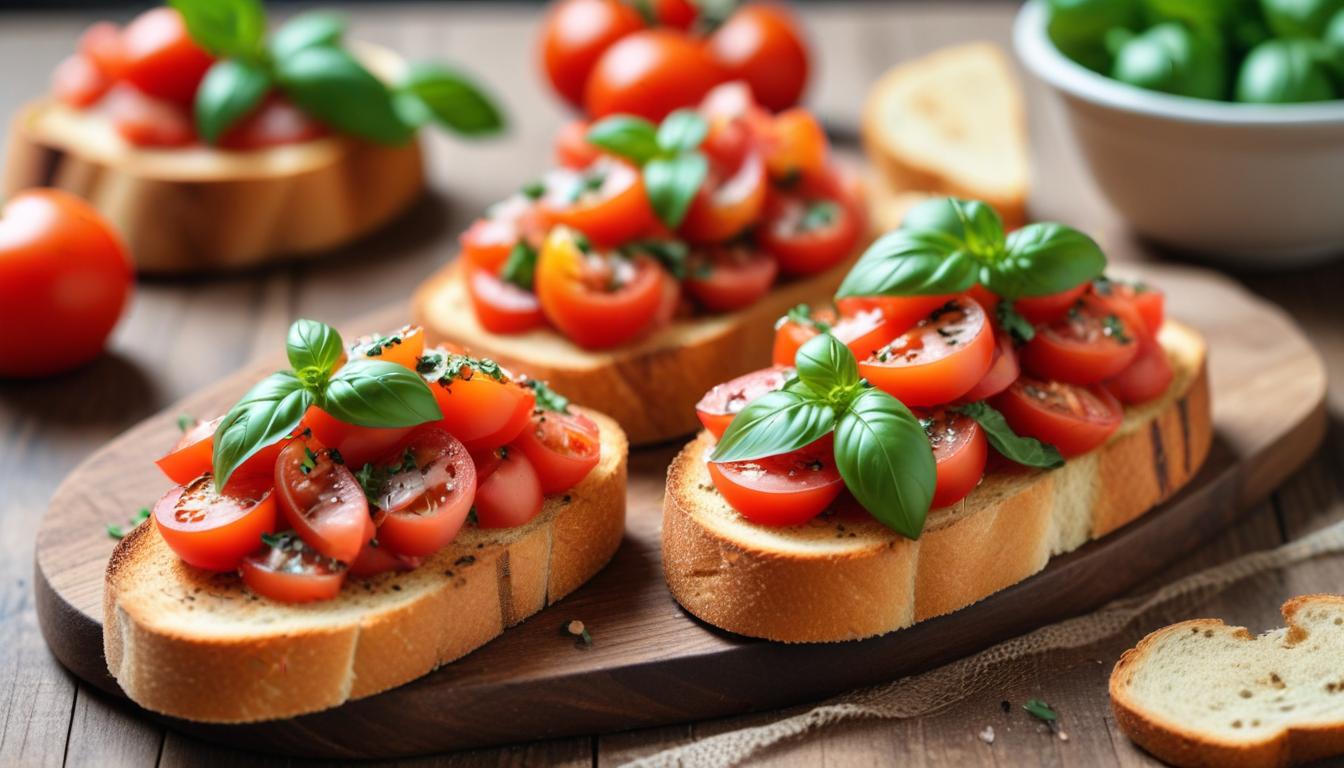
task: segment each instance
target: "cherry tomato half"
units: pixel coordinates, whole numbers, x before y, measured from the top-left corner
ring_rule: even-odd
[[[1013,307],[1021,316],[1034,325],[1051,323],[1062,318],[1088,289],[1088,284],[1084,283],[1071,289],[1047,296],[1021,298],[1013,302]]]
[[[917,412],[932,447],[936,464],[936,484],[931,506],[935,508],[948,506],[962,499],[974,489],[983,476],[988,454],[988,443],[983,431],[975,420],[962,414],[940,408],[930,412]]]
[[[780,7],[767,4],[749,4],[738,9],[709,39],[709,50],[729,79],[741,79],[749,83],[757,101],[771,111],[781,111],[798,103],[808,80],[809,56],[797,23],[790,13]]]
[[[770,255],[752,246],[715,246],[699,252],[691,258],[685,283],[686,288],[704,308],[712,312],[728,312],[750,306],[768,293],[778,273],[777,261]]]
[[[1080,387],[1056,381],[1049,382],[1023,376],[1007,390],[993,399],[992,405],[1002,413],[1008,423],[1018,434],[1032,437],[1055,446],[1065,458],[1085,453],[1103,444],[1119,426],[1123,417],[1122,407],[1113,395],[1100,386]]]
[[[208,421],[199,421],[186,430],[170,452],[155,462],[169,479],[178,484],[186,484],[203,474],[211,471],[213,464],[213,436],[223,418],[222,416]],[[234,472],[235,476],[258,475],[269,477],[273,474],[276,461],[287,440],[281,440],[263,448],[245,461]]]
[[[1127,404],[1140,404],[1153,400],[1165,393],[1174,378],[1174,371],[1163,347],[1153,335],[1142,334],[1138,341],[1139,350],[1133,361],[1115,377],[1106,381],[1103,385],[1121,402]]]
[[[424,350],[424,336],[422,327],[417,325],[406,325],[388,334],[372,334],[359,337],[348,346],[348,358],[353,359],[362,359],[376,360],[394,363],[411,370],[416,370],[420,358]]]
[[[461,442],[441,428],[426,426],[416,430],[399,449],[377,465],[386,476],[378,495],[377,507],[388,514],[377,531],[379,546],[401,555],[412,557],[426,557],[440,550],[455,538],[468,514],[477,491],[476,471],[470,455]]]
[[[656,219],[645,189],[640,171],[624,161],[603,157],[584,171],[582,185],[576,199],[569,206],[556,211],[554,215],[557,222],[580,231],[599,244],[615,246],[646,233],[654,226]]]
[[[809,319],[783,317],[776,324],[776,333],[772,355],[775,365],[793,365],[799,347],[809,339],[821,332],[822,327],[848,346],[858,359],[866,359],[894,338],[898,332],[893,324],[888,321],[879,309],[867,309],[836,319],[834,311],[827,309],[822,309],[812,313]]]
[[[173,103],[150,97],[125,84],[117,84],[112,87],[98,106],[107,116],[114,129],[125,141],[136,146],[151,147],[178,147],[193,143],[196,139],[194,124],[186,109]]]
[[[59,101],[77,108],[87,107],[102,98],[113,82],[86,56],[81,54],[72,54],[59,63],[52,74],[52,93]]]
[[[375,428],[353,425],[339,419],[314,405],[306,412],[301,423],[301,429],[308,429],[320,445],[337,451],[347,465],[357,468],[380,458],[397,445],[412,431],[412,427]]]
[[[708,175],[694,197],[678,230],[686,239],[700,243],[722,243],[740,234],[758,220],[766,201],[767,179],[764,162],[759,152],[749,146],[745,128],[739,122],[720,124],[712,128],[703,148],[710,161]]]
[[[897,337],[872,356],[859,362],[860,374],[873,384],[907,405],[928,406],[951,402],[961,397],[979,382],[990,369],[996,344],[989,321],[980,305],[969,297],[958,297],[932,313],[912,329]]]
[[[144,12],[129,23],[122,33],[122,46],[125,58],[123,77],[145,94],[185,107],[192,106],[198,85],[215,60],[192,40],[179,12],[170,7],[159,7]]]
[[[350,577],[367,578],[391,571],[410,571],[420,566],[421,558],[398,554],[383,546],[375,546],[378,542],[375,538],[365,545],[355,560],[349,567],[348,573]]]
[[[630,114],[658,122],[675,109],[694,106],[716,85],[726,80],[724,74],[700,44],[681,32],[669,29],[645,29],[625,36],[605,50],[592,68],[585,87],[584,104],[589,115],[595,119],[618,113]]]
[[[557,227],[547,239],[540,253],[535,278],[537,296],[548,320],[566,336],[580,346],[591,349],[608,348],[626,343],[648,332],[663,303],[665,281],[669,279],[661,266],[645,255],[627,259],[593,250],[582,250],[573,230]]]
[[[333,460],[330,450],[312,447],[305,440],[293,440],[285,446],[275,464],[274,476],[277,502],[286,521],[306,544],[325,557],[347,564],[353,562],[366,543],[373,535],[368,504],[363,490],[348,467]]]
[[[895,333],[904,333],[957,296],[949,295],[909,296],[849,297],[837,299],[836,305],[842,316],[854,316],[877,308]]]
[[[231,481],[222,493],[215,490],[212,477],[207,474],[169,490],[154,506],[153,517],[157,528],[165,541],[182,560],[193,566],[213,571],[233,571],[243,558],[261,546],[261,535],[275,531],[276,506],[271,489],[271,478],[239,478]]]
[[[507,446],[492,452],[493,460],[487,475],[478,486],[475,504],[478,525],[482,528],[507,528],[520,526],[532,520],[541,510],[544,499],[541,483],[537,472],[522,450],[513,446]]]
[[[587,121],[580,119],[571,121],[561,128],[556,137],[554,144],[554,152],[556,160],[561,166],[574,170],[584,170],[601,157],[601,151],[587,140],[587,134],[591,124]]]
[[[585,415],[542,410],[536,410],[533,415],[530,426],[521,432],[514,445],[522,451],[536,472],[543,494],[558,493],[573,487],[588,475],[599,461],[601,444],[597,425]]]
[[[967,402],[971,402],[988,399],[1008,388],[1018,377],[1020,373],[1016,349],[1012,338],[1006,331],[995,332],[996,346],[989,371],[985,375],[972,389],[963,395],[961,399]]]
[[[703,425],[716,439],[721,437],[733,419],[748,403],[764,394],[780,389],[794,373],[793,367],[775,366],[746,374],[711,388],[696,405],[697,415]]]
[[[443,349],[434,349],[425,355],[421,369],[422,374],[434,395],[443,415],[437,426],[457,438],[470,450],[489,450],[511,442],[528,425],[535,402],[535,392],[530,388],[512,381],[502,369],[485,365],[481,362],[455,355]]]
[[[800,179],[815,178],[825,173],[829,162],[828,140],[820,123],[810,111],[799,107],[783,111],[766,124],[762,140],[767,168],[772,180],[782,183],[795,182]]]
[[[303,545],[295,535],[283,536],[281,546],[268,546],[262,551],[250,555],[240,562],[240,572],[245,585],[256,594],[282,603],[303,603],[332,599],[339,593],[347,573],[341,565],[324,557]]]
[[[843,489],[844,484],[834,463],[832,436],[827,436],[792,453],[750,461],[717,463],[709,461],[708,470],[714,485],[729,504],[751,522],[769,526],[799,525],[813,518],[833,502]]]
[[[109,80],[118,80],[124,75],[126,64],[126,56],[120,27],[113,23],[104,21],[94,23],[82,33],[78,47],[79,53],[88,58],[95,67]]]
[[[1154,338],[1160,330],[1165,320],[1164,294],[1160,291],[1136,284],[1117,280],[1093,281],[1091,291],[1110,306],[1123,306],[1127,304],[1141,318],[1147,335]]]
[[[1034,337],[1022,350],[1022,362],[1026,369],[1043,378],[1085,386],[1099,382],[1119,374],[1133,361],[1138,352],[1138,337],[1144,326],[1136,311],[1130,306],[1117,302],[1108,302],[1092,294],[1086,294],[1058,320],[1038,328]]]
[[[502,279],[489,271],[475,267],[468,267],[467,288],[477,319],[483,328],[492,333],[503,334],[517,334],[544,326],[546,321],[539,302],[534,293]]]
[[[553,5],[542,25],[540,45],[544,70],[554,90],[573,106],[581,105],[589,76],[599,57],[614,43],[629,34],[644,28],[643,20],[634,6],[619,0],[562,0]]]
[[[837,179],[803,188],[796,192],[777,192],[771,196],[765,208],[764,219],[757,231],[758,242],[779,259],[782,272],[789,275],[808,275],[823,271],[841,262],[858,248],[865,226],[865,213],[856,196]]]

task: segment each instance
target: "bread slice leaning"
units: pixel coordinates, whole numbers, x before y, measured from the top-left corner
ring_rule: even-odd
[[[1286,626],[1255,637],[1243,627],[1232,627],[1212,618],[1184,621],[1153,632],[1121,656],[1111,675],[1109,688],[1114,715],[1123,732],[1151,754],[1172,765],[1186,767],[1265,768],[1301,764],[1344,753],[1344,595],[1308,595],[1292,598],[1281,607]]]
[[[325,709],[406,683],[466,654],[576,589],[600,570],[615,553],[624,532],[627,442],[619,427],[608,417],[587,411],[601,428],[601,461],[588,477],[567,493],[548,497],[539,516],[524,526],[496,531],[466,526],[453,543],[411,571],[348,581],[337,599],[302,605],[281,604],[248,593],[234,574],[212,574],[182,564],[152,525],[141,525],[117,545],[107,567],[104,600],[104,651],[110,672],[127,695],[142,707],[175,717],[204,722],[237,723],[284,718]]]
[[[609,350],[593,351],[582,348],[548,328],[515,335],[492,334],[480,325],[470,302],[459,261],[451,263],[419,287],[412,300],[413,322],[423,325],[429,344],[452,342],[515,371],[546,381],[579,404],[600,409],[621,423],[633,445],[647,445],[686,435],[699,428],[694,406],[712,386],[770,364],[775,320],[796,304],[828,304],[852,263],[852,259],[816,276],[779,284],[755,304],[737,312],[675,319],[669,326],[633,344]]]
[[[911,541],[885,527],[861,509],[832,510],[801,526],[769,527],[750,523],[726,503],[713,486],[704,461],[714,439],[705,432],[683,449],[669,469],[664,507],[662,547],[665,577],[673,595],[687,610],[709,623],[735,633],[784,642],[833,642],[875,636],[962,608],[1041,571],[1052,555],[1067,552],[1126,524],[1176,492],[1197,471],[1209,451],[1212,429],[1204,341],[1196,331],[1169,320],[1158,336],[1177,374],[1167,393],[1155,401],[1128,410],[1120,427],[1107,443],[1053,471],[992,470],[972,493],[955,505],[930,511],[921,539]]]

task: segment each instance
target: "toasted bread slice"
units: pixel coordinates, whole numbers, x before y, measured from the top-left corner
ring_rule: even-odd
[[[1167,763],[1184,767],[1270,768],[1310,762],[1344,752],[1344,596],[1308,595],[1290,599],[1281,608],[1287,626],[1254,637],[1243,627],[1232,627],[1212,618],[1184,621],[1153,632],[1121,656],[1111,675],[1109,687],[1113,711],[1122,731],[1147,751]]]
[[[328,708],[406,683],[466,654],[580,586],[600,570],[616,551],[624,532],[627,441],[615,422],[599,413],[587,412],[600,426],[602,459],[596,468],[570,492],[546,498],[542,512],[527,525],[498,531],[466,526],[453,543],[411,571],[348,581],[337,599],[304,605],[288,605],[260,598],[245,590],[234,574],[211,574],[182,564],[152,525],[142,525],[118,544],[107,567],[104,601],[104,650],[110,672],[131,700],[148,709],[192,721],[235,723],[284,718]]]
[[[972,43],[944,49],[892,68],[870,90],[862,113],[861,134],[867,156],[888,182],[890,193],[921,192],[983,200],[995,208],[1010,228],[1024,224],[1029,187],[1028,142],[1022,94],[1009,61],[998,47],[990,43]],[[891,196],[878,184],[871,199],[876,221],[880,221],[885,198]]]
[[[1123,423],[1107,443],[1053,471],[1006,470],[990,472],[971,494],[953,506],[931,510],[920,540],[905,539],[861,511],[830,511],[801,526],[769,527],[748,522],[717,493],[704,462],[714,440],[705,432],[683,449],[670,467],[664,504],[662,549],[665,577],[674,596],[687,610],[709,623],[740,634],[787,642],[831,642],[875,636],[962,608],[1042,570],[1052,555],[1068,552],[1131,521],[1174,493],[1198,470],[1210,447],[1212,432],[1204,343],[1198,332],[1168,320],[1159,337],[1177,374],[1166,395],[1127,411]]]
[[[45,99],[25,106],[12,122],[0,190],[2,197],[35,186],[57,187],[89,200],[119,230],[140,272],[165,274],[236,270],[278,258],[314,254],[336,248],[374,230],[396,217],[422,194],[424,183],[422,156],[416,140],[395,148],[339,136],[254,151],[221,151],[205,147],[158,149],[136,147],[123,140],[105,117]],[[361,44],[357,53],[372,69],[389,77],[403,66],[399,58],[383,49]]]
[[[423,325],[428,343],[452,342],[477,355],[494,359],[514,371],[547,381],[578,404],[600,409],[621,423],[633,445],[646,445],[689,434],[700,427],[693,406],[714,385],[770,364],[775,320],[798,303],[828,303],[853,262],[849,260],[818,275],[777,285],[760,301],[738,312],[676,319],[669,326],[633,344],[608,351],[585,350],[549,328],[513,335],[492,334],[480,326],[469,299],[460,262],[451,263],[417,289],[412,301],[413,322]]]

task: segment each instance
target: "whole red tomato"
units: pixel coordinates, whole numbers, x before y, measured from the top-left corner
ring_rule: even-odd
[[[772,111],[779,111],[795,105],[799,101],[808,78],[809,66],[808,50],[793,15],[782,8],[766,4],[751,4],[738,9],[709,39],[709,51],[715,61],[726,73],[729,79],[740,79],[748,82],[758,102]]]
[[[611,46],[599,57],[588,78],[584,99],[586,110],[591,117],[599,118],[618,113],[632,114],[657,122],[676,109],[697,105],[712,88],[725,80],[724,72],[710,57],[703,46],[680,31],[665,28],[643,30],[626,36]]]
[[[69,370],[98,357],[129,296],[133,272],[127,251],[110,225],[85,201],[54,189],[32,189],[15,194],[0,211],[0,377],[37,377]]]
[[[581,105],[588,76],[600,56],[617,40],[644,27],[643,19],[633,6],[619,0],[562,0],[552,7],[542,27],[541,42],[543,65],[552,85],[561,96],[575,106]]]

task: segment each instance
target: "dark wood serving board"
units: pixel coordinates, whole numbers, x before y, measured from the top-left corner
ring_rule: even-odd
[[[681,610],[665,589],[659,565],[659,534],[664,472],[678,445],[639,451],[631,456],[626,540],[612,563],[586,586],[458,662],[390,692],[292,720],[243,726],[211,726],[168,720],[170,726],[207,739],[269,752],[326,757],[387,757],[694,720],[797,703],[926,669],[1061,618],[1087,611],[1117,596],[1209,538],[1282,481],[1314,451],[1325,431],[1325,372],[1316,351],[1284,313],[1216,274],[1186,269],[1151,268],[1141,276],[1167,291],[1171,314],[1202,330],[1208,338],[1216,431],[1213,449],[1203,471],[1176,497],[1129,526],[1052,562],[1042,573],[959,612],[874,639],[841,644],[781,645],[739,637],[706,626]],[[278,342],[275,359],[257,364],[131,429],[88,459],[57,489],[37,536],[35,585],[40,626],[55,656],[80,678],[118,694],[103,660],[101,633],[103,568],[114,543],[103,531],[157,498],[168,485],[150,461],[176,438],[178,413],[213,414],[226,408],[248,385],[281,361]],[[399,306],[351,325],[351,333],[399,325],[405,313]],[[582,650],[558,630],[571,617],[584,620],[594,641]]]

